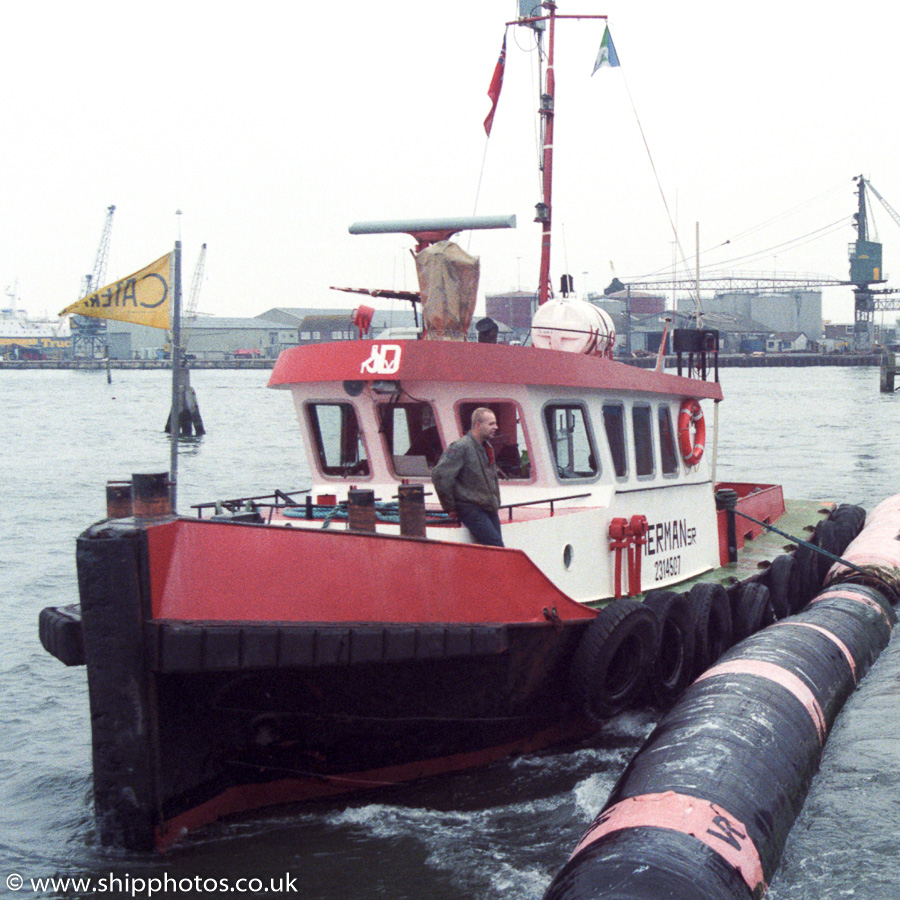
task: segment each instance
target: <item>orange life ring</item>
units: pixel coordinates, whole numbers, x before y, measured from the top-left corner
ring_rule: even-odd
[[[705,423],[702,409],[699,402],[695,399],[688,399],[681,404],[678,422],[678,430],[679,448],[683,459],[688,468],[697,465],[702,457],[705,447]],[[693,425],[693,436],[691,430]]]

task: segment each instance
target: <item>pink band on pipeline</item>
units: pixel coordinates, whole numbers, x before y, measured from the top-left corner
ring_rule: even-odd
[[[821,626],[805,622],[790,620],[786,620],[776,623],[775,627],[792,626],[799,626],[814,630],[820,633],[834,643],[843,655],[849,665],[854,682],[854,685],[858,683],[855,660],[846,645],[834,634]]]
[[[697,678],[696,682],[722,674],[746,674],[764,678],[780,685],[789,691],[804,705],[817,729],[820,743],[824,745],[826,734],[826,725],[823,712],[813,693],[799,677],[781,667],[769,662],[749,659],[736,659],[713,666]]]
[[[829,588],[824,592],[816,596],[810,603],[811,604],[824,601],[830,598],[841,598],[855,601],[867,606],[879,613],[891,630],[893,626],[888,615],[882,605],[868,596],[854,591],[850,588],[846,588],[835,590]]]
[[[655,827],[676,831],[693,837],[708,846],[739,872],[754,896],[761,896],[766,890],[760,856],[743,823],[716,804],[687,795],[667,791],[628,798],[615,804],[601,814],[576,847],[573,856],[607,834],[633,827]]]

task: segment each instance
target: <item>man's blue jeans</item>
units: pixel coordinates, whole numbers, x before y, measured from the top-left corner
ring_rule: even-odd
[[[470,532],[475,542],[487,545],[503,547],[504,545],[501,533],[501,525],[498,513],[494,511],[487,511],[478,506],[457,504],[457,518]]]

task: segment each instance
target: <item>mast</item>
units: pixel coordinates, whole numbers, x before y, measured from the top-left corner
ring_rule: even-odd
[[[536,208],[535,222],[542,226],[541,255],[538,294],[539,306],[550,300],[551,288],[550,261],[551,253],[553,154],[555,99],[555,28],[557,19],[590,20],[607,20],[607,15],[557,15],[557,6],[555,0],[520,0],[520,17],[514,24],[527,26],[535,30],[540,50],[543,30],[548,31],[546,72],[539,105],[539,113],[541,117],[541,149],[542,197]],[[547,11],[545,15],[536,15],[540,8]]]
[[[548,0],[543,5],[549,10],[548,49],[545,89],[540,98],[540,112],[542,124],[542,201],[536,205],[536,221],[542,225],[540,275],[539,288],[539,305],[543,305],[549,299],[551,286],[550,276],[552,197],[553,135],[555,95],[555,80],[554,63],[556,4],[552,0]]]

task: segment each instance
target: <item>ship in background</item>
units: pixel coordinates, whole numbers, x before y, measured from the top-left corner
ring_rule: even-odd
[[[72,354],[72,338],[68,317],[62,320],[30,317],[25,309],[16,308],[18,299],[14,287],[6,290],[7,303],[0,311],[0,359],[55,359]]]

